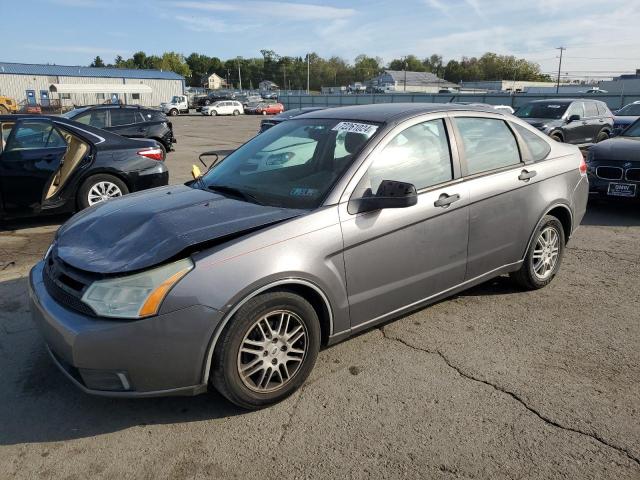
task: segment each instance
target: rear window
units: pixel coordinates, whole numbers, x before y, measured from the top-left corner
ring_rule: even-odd
[[[584,102],[585,116],[586,117],[593,117],[598,116],[598,110],[595,103],[593,102]]]
[[[535,133],[525,127],[515,123],[511,123],[511,125],[520,136],[526,145],[531,155],[533,161],[540,161],[546,158],[551,149],[550,145],[545,140]]]
[[[135,117],[135,111],[131,109],[118,108],[116,109],[111,109],[111,127],[116,126],[133,124],[136,122]]]
[[[561,118],[567,109],[568,105],[567,103],[561,103],[549,102],[547,103],[530,103],[520,108],[515,114],[517,116],[521,118],[559,119]]]
[[[470,175],[493,170],[517,164],[521,162],[518,146],[514,135],[503,120],[486,118],[468,117],[458,117],[455,121],[461,136],[464,147],[464,152],[467,164],[468,174]]]

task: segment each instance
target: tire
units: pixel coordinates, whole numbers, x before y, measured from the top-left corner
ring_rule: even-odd
[[[598,143],[602,141],[606,140],[610,138],[610,136],[607,131],[603,130],[599,132],[596,138],[595,143]]]
[[[0,105],[0,115],[5,115],[9,114],[9,110],[3,105]]]
[[[265,111],[260,112],[263,114],[261,115],[267,115],[267,112]]]
[[[562,137],[559,133],[555,133],[550,134],[550,138],[558,142],[563,143],[563,141],[564,141]]]
[[[542,288],[551,282],[559,270],[565,250],[565,238],[563,226],[556,217],[547,215],[542,220],[533,237],[523,264],[518,271],[511,273],[510,276],[517,285],[526,290],[534,290]],[[545,249],[544,242],[549,241],[550,247]]]
[[[217,111],[216,111],[212,109],[210,112],[210,116],[217,116]]]
[[[283,291],[277,291],[256,296],[243,305],[230,320],[220,336],[214,353],[213,368],[210,380],[216,390],[233,403],[245,409],[258,409],[279,402],[294,393],[304,382],[313,368],[320,348],[321,331],[317,314],[309,302],[294,293]],[[291,336],[291,343],[287,343],[287,334]],[[245,374],[241,374],[243,365]]]
[[[177,116],[179,115],[179,111],[176,109],[171,109],[169,113],[170,113],[171,116]]]
[[[241,113],[237,110],[234,110],[233,113],[234,116],[237,116]]]
[[[120,179],[112,175],[106,174],[96,174],[86,179],[83,183],[78,191],[77,198],[77,203],[80,210],[84,209],[101,202],[97,201],[92,202],[89,197],[89,195],[94,187],[98,190],[100,190],[99,184],[110,184],[116,186],[120,193],[109,198],[112,198],[125,195],[129,193],[129,190],[126,184]]]

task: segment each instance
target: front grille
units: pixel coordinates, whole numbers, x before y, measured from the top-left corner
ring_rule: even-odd
[[[596,168],[596,175],[600,178],[606,180],[621,180],[623,177],[623,169],[619,167],[601,166]]]
[[[640,182],[640,168],[631,168],[626,171],[626,180],[636,182]]]
[[[45,288],[54,300],[64,307],[89,316],[96,316],[95,312],[81,300],[81,298],[88,284],[82,280],[71,276],[65,269],[64,263],[60,259],[55,259],[52,251],[47,259],[43,271],[43,277]]]

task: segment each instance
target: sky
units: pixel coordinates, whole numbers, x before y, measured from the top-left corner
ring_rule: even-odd
[[[575,76],[590,76],[594,78],[635,71],[640,65],[640,36],[636,33],[640,20],[640,0],[349,0],[218,1],[150,0],[0,0],[0,11],[20,21],[3,22],[0,61],[88,65],[97,54],[110,63],[116,55],[127,57],[140,49],[151,55],[173,50],[187,55],[196,52],[221,58],[260,56],[260,49],[271,49],[282,55],[301,56],[313,51],[325,57],[338,55],[351,62],[360,53],[381,57],[386,62],[410,53],[422,58],[438,52],[447,60],[464,56],[478,56],[487,51],[527,58],[540,64],[543,72],[552,73],[558,69],[558,46],[565,46],[562,72]]]

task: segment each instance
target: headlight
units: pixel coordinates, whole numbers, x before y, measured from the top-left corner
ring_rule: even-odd
[[[81,300],[91,307],[99,316],[119,318],[141,318],[151,316],[157,313],[162,302],[172,287],[195,266],[190,259],[185,259],[137,274],[117,278],[95,281],[86,291]]]

